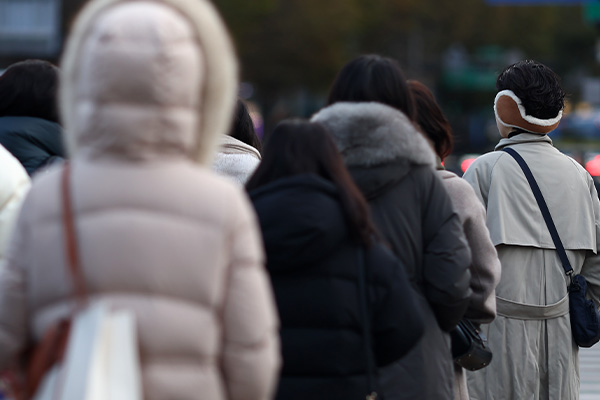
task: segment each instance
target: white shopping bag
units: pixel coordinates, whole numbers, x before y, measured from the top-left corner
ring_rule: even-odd
[[[124,310],[112,311],[104,303],[96,303],[79,312],[74,319],[63,364],[52,369],[44,379],[34,399],[36,400],[142,400],[138,347],[133,313]]]

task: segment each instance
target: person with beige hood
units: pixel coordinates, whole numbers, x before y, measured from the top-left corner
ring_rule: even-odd
[[[236,98],[237,70],[232,44],[218,15],[208,0],[95,0],[88,3],[76,21],[62,61],[61,109],[71,161],[71,194],[82,270],[92,301],[103,300],[116,308],[127,308],[135,313],[140,347],[143,391],[145,400],[228,399],[271,399],[280,363],[277,315],[264,265],[264,257],[256,221],[243,190],[212,173],[209,167],[220,136],[227,132]],[[61,220],[60,185],[61,168],[55,167],[35,181],[19,216],[5,264],[0,270],[0,369],[9,366],[29,343],[39,339],[51,324],[69,312],[73,289],[66,268]]]

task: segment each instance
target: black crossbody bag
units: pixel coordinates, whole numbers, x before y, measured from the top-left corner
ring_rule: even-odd
[[[478,325],[467,319],[463,318],[458,324],[450,333],[452,355],[455,363],[464,368],[471,371],[475,371],[483,368],[489,365],[493,357],[493,354],[487,343],[487,338],[481,331]]]
[[[564,270],[571,282],[568,286],[569,304],[569,313],[571,324],[571,329],[574,340],[579,347],[591,347],[600,340],[600,314],[593,301],[586,298],[587,283],[584,277],[574,272],[559,236],[549,210],[539,187],[528,166],[522,157],[513,149],[506,147],[503,150],[515,159],[523,171],[527,179],[535,197],[556,248]]]

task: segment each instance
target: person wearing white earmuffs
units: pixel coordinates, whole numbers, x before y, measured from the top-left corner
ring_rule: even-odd
[[[582,275],[588,282],[588,295],[597,307],[600,300],[600,258],[598,252],[600,233],[600,202],[591,177],[581,165],[555,148],[548,134],[558,126],[562,116],[565,95],[561,87],[559,78],[548,66],[527,59],[507,67],[498,77],[494,110],[501,138],[494,151],[477,158],[464,175],[487,210],[487,225],[502,266],[501,280],[496,289],[497,317],[485,330],[495,357],[489,367],[468,374],[469,394],[473,400],[525,399],[550,400],[579,399],[578,347],[572,335],[567,287],[570,283],[555,240],[534,192],[534,184],[530,184],[518,160],[519,154],[529,168],[544,199],[574,273]]]

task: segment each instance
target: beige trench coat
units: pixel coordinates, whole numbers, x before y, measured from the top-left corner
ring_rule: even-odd
[[[572,339],[568,312],[567,289],[567,278],[541,213],[527,181],[516,161],[505,152],[497,151],[482,156],[473,163],[464,176],[487,209],[487,224],[502,265],[502,278],[496,290],[498,315],[495,321],[484,328],[495,356],[490,366],[474,373],[468,373],[469,394],[473,400],[532,399],[568,400],[578,399],[579,386],[578,349]],[[597,254],[600,224],[600,203],[591,177],[577,162],[558,151],[547,135],[522,134],[499,141],[496,150],[509,146],[518,152],[527,162],[544,196],[575,272],[583,274],[589,282],[590,294],[597,303],[600,292],[600,260]]]

